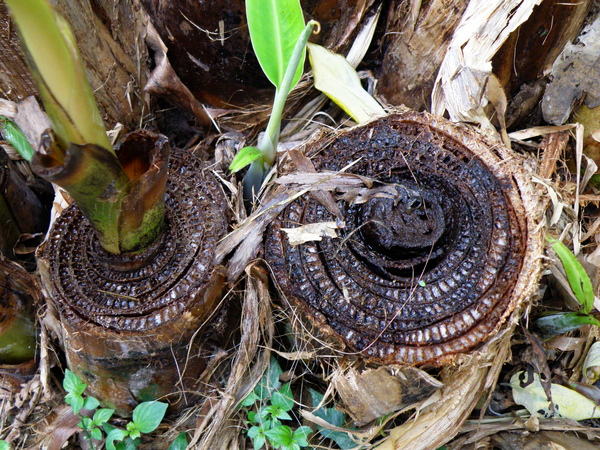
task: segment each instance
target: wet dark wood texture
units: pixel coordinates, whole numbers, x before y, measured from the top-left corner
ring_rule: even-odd
[[[432,125],[419,115],[391,116],[342,134],[325,147],[315,143],[308,150],[318,171],[337,171],[357,160],[350,172],[378,180],[373,188],[387,187],[387,195],[377,195],[360,205],[338,200],[345,225],[338,237],[291,246],[283,229],[305,224],[336,221],[336,217],[307,195],[289,205],[270,226],[266,243],[266,258],[286,299],[319,328],[328,329],[351,349],[385,363],[436,364],[449,360],[448,356],[473,348],[486,339],[510,312],[511,295],[517,280],[526,249],[527,230],[522,205],[515,202],[517,189],[508,171],[504,172],[493,155],[485,162],[459,141]]]

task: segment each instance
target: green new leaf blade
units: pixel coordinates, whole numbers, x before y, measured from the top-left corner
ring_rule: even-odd
[[[96,411],[93,417],[93,421],[95,425],[100,426],[108,421],[112,416],[114,412],[114,410],[112,409],[104,408]]]
[[[294,400],[292,392],[290,383],[287,383],[283,386],[272,395],[271,401],[272,405],[277,407],[284,411],[289,411],[293,408],[294,404]]]
[[[166,403],[155,401],[145,402],[138,405],[133,411],[132,418],[136,428],[142,433],[146,434],[154,431],[160,424],[165,414],[168,404]]]
[[[77,394],[78,395],[82,395],[86,388],[88,384],[83,383],[80,378],[68,369],[66,369],[64,378],[63,383],[63,388],[69,393]]]
[[[567,313],[559,313],[540,317],[535,323],[545,337],[549,337],[565,333],[576,330],[583,326],[588,324],[600,326],[600,321],[593,316],[588,314],[583,314],[575,312],[571,312]]]
[[[94,397],[86,397],[83,406],[83,408],[89,411],[95,410],[100,404],[100,402]]]
[[[384,109],[369,93],[365,91],[355,70],[343,56],[334,53],[319,45],[308,43],[309,58],[313,72],[315,87],[330,98],[358,123],[364,123],[386,114]]]
[[[10,445],[7,441],[3,440],[0,440],[0,450],[10,450]]]
[[[592,283],[587,273],[575,256],[564,244],[552,237],[547,237],[546,239],[560,259],[566,274],[567,279],[573,293],[582,306],[581,311],[587,314],[592,310],[594,301],[594,293]]]
[[[250,164],[257,159],[261,157],[262,153],[261,150],[256,147],[248,146],[243,148],[236,154],[229,167],[229,170],[233,173],[237,172],[245,167]]]
[[[34,151],[29,142],[19,127],[12,121],[4,117],[0,116],[0,130],[5,140],[9,142],[25,160],[30,161],[33,156]]]
[[[128,435],[127,431],[122,429],[114,428],[109,432],[107,436],[105,445],[107,450],[116,450],[115,446],[114,441],[122,441]]]
[[[276,87],[280,88],[295,45],[304,27],[304,19],[299,0],[246,0],[246,12],[249,31],[253,48],[259,62],[266,76]],[[292,87],[296,84],[302,74],[305,55],[303,55],[296,71]]]

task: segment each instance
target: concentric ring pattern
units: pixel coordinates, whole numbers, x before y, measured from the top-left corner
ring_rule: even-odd
[[[162,237],[146,255],[138,255],[148,261],[126,268],[119,256],[109,255],[99,246],[89,223],[75,206],[71,206],[56,220],[46,245],[45,258],[49,260],[50,279],[55,291],[54,299],[64,317],[74,320],[81,320],[119,331],[141,331],[155,328],[179,316],[185,311],[206,311],[205,315],[211,314],[214,305],[205,305],[206,301],[216,302],[218,298],[205,298],[202,288],[209,280],[214,268],[212,262],[215,246],[228,230],[227,202],[218,182],[202,162],[173,148],[169,162],[169,180],[167,184],[166,211],[166,229]]]
[[[305,224],[336,221],[336,217],[308,194],[288,206],[270,226],[266,243],[266,258],[274,274],[274,279],[287,300],[314,324],[339,338],[349,349],[387,363],[436,364],[448,360],[449,356],[474,348],[497,329],[510,312],[512,294],[522,263],[526,247],[527,227],[510,172],[492,151],[485,157],[470,150],[463,142],[432,124],[423,116],[413,114],[409,117],[393,115],[343,133],[325,145],[313,144],[307,151],[318,172],[338,171],[354,162],[349,171],[375,180],[368,200],[362,203],[337,199],[344,225],[337,238],[325,237],[292,247],[283,228],[293,228]]]

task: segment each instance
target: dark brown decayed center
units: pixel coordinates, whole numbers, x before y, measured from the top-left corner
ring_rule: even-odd
[[[215,305],[203,305],[204,298],[201,289],[211,276],[214,247],[227,231],[228,221],[226,214],[227,204],[218,182],[206,169],[201,162],[184,154],[181,150],[173,149],[169,163],[169,180],[167,184],[166,211],[166,229],[164,235],[148,250],[149,254],[129,255],[110,255],[100,247],[88,222],[77,208],[70,207],[62,214],[53,227],[45,253],[50,262],[50,275],[62,314],[117,330],[138,331],[152,329],[181,315],[183,311],[193,308],[205,309],[207,316]]]
[[[392,116],[341,135],[325,148],[314,151],[313,162],[318,171],[337,171],[354,161],[351,172],[378,180],[379,186],[390,186],[397,194],[372,198],[364,204],[352,204],[338,199],[337,204],[343,212],[345,227],[338,231],[338,237],[291,246],[282,228],[293,228],[304,224],[335,221],[335,217],[308,195],[289,205],[270,226],[266,243],[266,258],[285,297],[314,323],[327,325],[350,347],[366,355],[389,363],[396,362],[415,364],[439,360],[449,355],[469,350],[485,340],[505,316],[525,252],[526,232],[522,220],[517,219],[507,193],[515,187],[507,175],[495,176],[492,169],[462,144],[445,133],[421,123],[399,120]]]

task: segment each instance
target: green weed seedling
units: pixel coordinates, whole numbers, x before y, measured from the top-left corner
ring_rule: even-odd
[[[244,178],[244,199],[250,203],[258,192],[266,175],[275,161],[283,110],[287,97],[302,75],[308,38],[318,22],[312,21],[305,25],[302,11],[299,0],[280,0],[276,1],[246,0],[246,11],[251,42],[256,56],[263,71],[276,89],[272,110],[266,130],[257,145],[243,148],[234,158],[229,168],[234,173],[251,164]]]
[[[564,244],[551,237],[547,237],[548,242],[556,253],[565,271],[566,276],[572,291],[575,297],[580,304],[579,310],[575,312],[559,313],[554,313],[543,316],[536,321],[536,325],[545,336],[553,336],[575,330],[586,324],[590,324],[600,326],[600,322],[595,316],[590,313],[593,308],[594,298],[594,293],[592,283],[587,273],[575,256]]]
[[[5,440],[0,440],[0,450],[10,450],[10,444]]]
[[[103,408],[97,409],[100,403],[96,398],[89,396],[83,396],[88,385],[82,382],[80,378],[67,368],[63,383],[63,387],[67,393],[64,402],[71,406],[72,411],[81,419],[78,425],[84,432],[91,449],[95,449],[94,441],[101,441],[104,437],[104,432],[107,433],[105,446],[107,450],[127,450],[136,449],[141,442],[141,435],[153,432],[160,425],[168,406],[165,402],[154,401],[144,402],[137,405],[133,412],[131,421],[127,423],[125,429],[118,428],[108,423],[114,413],[113,409]],[[168,450],[181,450],[187,447],[187,438],[185,433],[181,433],[170,446]],[[82,413],[83,409],[94,413],[92,417]]]
[[[329,408],[322,406],[313,412],[314,415],[324,420],[333,426],[340,428],[347,428],[350,432],[356,430],[356,428],[347,427],[347,419],[346,414],[333,408]],[[351,438],[350,433],[332,430],[321,426],[317,426],[317,429],[320,435],[324,437],[332,440],[343,450],[350,450],[360,446],[355,440]],[[322,403],[324,395],[312,389],[309,389],[313,406],[316,407]]]
[[[80,419],[78,426],[84,431],[91,448],[94,449],[94,440],[101,440],[103,437],[102,427],[112,416],[115,410],[109,409],[104,409],[95,410],[100,404],[96,398],[90,396],[84,398],[84,394],[87,384],[83,383],[73,372],[67,369],[64,376],[63,387],[67,393],[64,400],[70,406],[72,410]],[[95,411],[92,418],[81,413],[82,408],[88,411]]]
[[[287,450],[299,450],[308,446],[308,437],[312,430],[306,426],[301,426],[294,430],[290,426],[282,424],[282,421],[288,421],[293,420],[289,413],[294,408],[294,399],[289,382],[282,386],[279,380],[282,370],[275,358],[271,358],[270,364],[260,381],[251,393],[239,405],[244,408],[256,407],[256,410],[248,410],[247,416],[250,427],[248,431],[248,437],[252,439],[255,450],[259,450],[267,443],[276,449]]]

